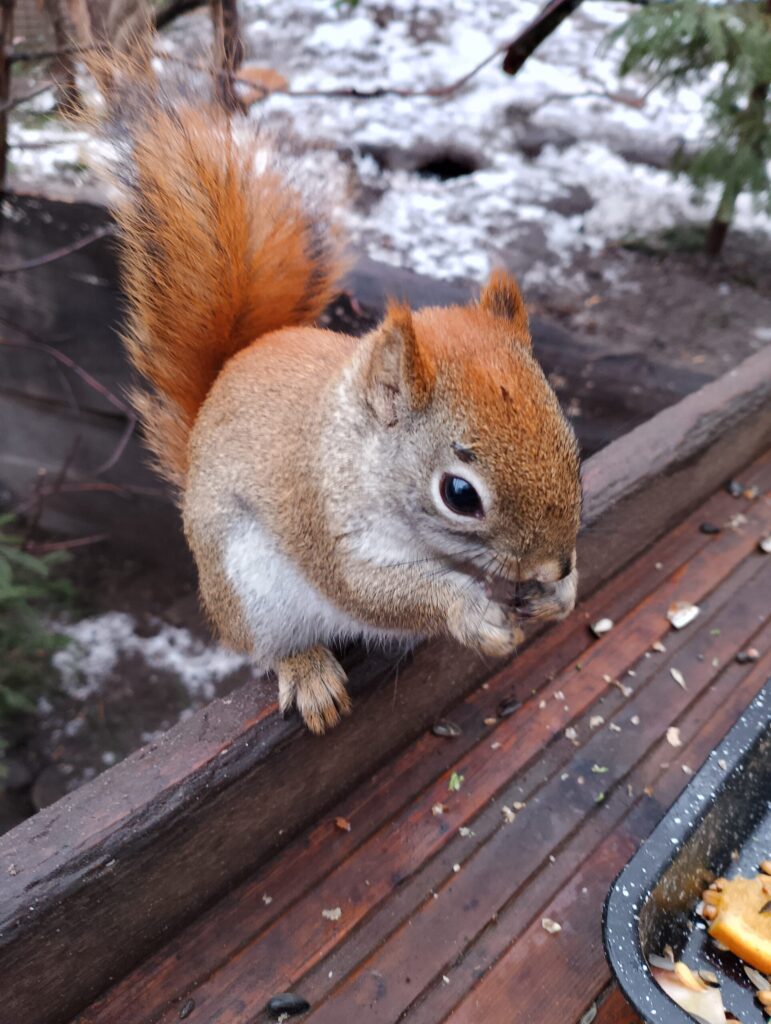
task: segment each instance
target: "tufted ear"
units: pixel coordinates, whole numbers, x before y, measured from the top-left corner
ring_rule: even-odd
[[[430,401],[434,380],[434,369],[426,354],[421,348],[415,331],[411,310],[406,304],[390,302],[384,322],[376,331],[366,379],[367,400],[380,422],[387,426],[393,426],[405,411],[424,409]]]
[[[481,294],[480,301],[481,307],[492,316],[510,322],[515,332],[517,341],[529,346],[531,342],[529,328],[527,310],[516,280],[502,269],[496,269],[491,275]]]

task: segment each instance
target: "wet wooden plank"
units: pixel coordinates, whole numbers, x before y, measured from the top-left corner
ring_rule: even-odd
[[[328,1001],[310,1015],[315,1024],[331,1024],[333,1020],[352,1019],[365,1012],[371,1022],[395,1020],[406,1011],[418,994],[458,956],[460,952],[517,892],[532,872],[578,827],[585,816],[596,810],[595,798],[621,779],[649,747],[648,733],[658,737],[715,675],[710,659],[727,660],[756,632],[758,623],[747,624],[769,586],[769,572],[764,568],[748,583],[724,596],[731,602],[704,623],[721,629],[720,636],[693,635],[677,657],[689,684],[687,692],[674,684],[664,664],[648,686],[637,692],[615,719],[624,731],[617,734],[604,730],[579,749],[567,779],[554,778],[544,788],[537,802],[530,801],[512,826],[498,830],[481,849],[470,851],[468,867],[462,860],[460,873],[449,875],[435,900],[430,899],[346,980]],[[217,1003],[217,1024],[236,1024],[231,1005]],[[590,772],[593,763],[608,767],[600,780]],[[631,715],[638,714],[646,729],[629,727]],[[577,782],[581,774],[586,778],[583,786]]]
[[[592,642],[584,621],[593,621],[610,610],[616,617],[633,608],[662,582],[659,573],[649,568],[660,562],[671,576],[694,552],[711,552],[718,539],[706,537],[696,529],[705,518],[722,523],[736,510],[750,507],[720,492],[678,529],[658,543],[642,561],[611,582],[576,615],[529,649],[515,662],[452,712],[452,718],[464,729],[461,737],[449,743],[427,735],[375,776],[370,784],[329,813],[329,818],[284,852],[268,870],[243,885],[210,915],[204,915],[195,925],[123,982],[90,1011],[90,1019],[107,1022],[134,1011],[150,1018],[162,1010],[168,1000],[167,987],[179,993],[221,964],[284,913],[286,909],[401,809],[409,806],[421,789],[448,771],[455,759],[485,738],[494,740],[483,720],[494,714],[501,699],[512,692],[526,701],[534,684],[541,685],[572,657],[575,662]],[[762,487],[771,486],[771,462],[765,461],[746,479]],[[746,551],[746,540],[729,533],[719,543]],[[332,820],[338,815],[353,823],[352,833],[340,833]],[[519,718],[511,723],[514,736],[527,728]],[[663,626],[662,601],[654,614]],[[261,898],[267,894],[272,901],[267,906]],[[600,646],[609,646],[612,641],[607,637]],[[551,692],[556,692],[563,683],[555,683]]]
[[[594,1020],[593,1024],[641,1024],[640,1018],[624,998],[618,986],[614,984],[609,989],[597,1003],[597,1015]]]

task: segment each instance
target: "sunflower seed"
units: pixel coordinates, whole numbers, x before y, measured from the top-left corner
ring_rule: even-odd
[[[590,1007],[580,1019],[579,1024],[591,1024],[597,1016],[597,1007],[595,1002]]]
[[[667,741],[671,746],[676,747],[682,746],[682,742],[679,728],[672,726],[667,729],[666,736]]]
[[[746,664],[754,662],[758,660],[760,656],[760,652],[754,648],[750,648],[739,652],[735,657],[736,662],[740,664]]]
[[[341,907],[335,907],[337,908],[323,909],[321,913],[323,918],[332,921],[339,921],[342,915]]]
[[[562,931],[561,925],[555,921],[547,917],[543,917],[541,924],[543,929],[550,934],[556,934]]]
[[[274,1018],[279,1018],[282,1014],[286,1014],[290,1016],[305,1013],[311,1008],[307,1000],[295,993],[287,992],[281,993],[271,998],[266,1007],[267,1012]]]
[[[761,552],[767,554],[771,553],[771,535],[768,535],[760,540],[758,546]]]
[[[448,720],[440,720],[433,725],[432,732],[435,736],[447,738],[454,738],[460,736],[462,732],[461,728],[456,724]]]
[[[498,717],[503,719],[508,717],[515,713],[521,706],[521,702],[513,696],[511,696],[501,701],[497,710]]]
[[[706,984],[714,986],[719,986],[720,982],[717,976],[714,972],[704,969],[698,970],[698,975]]]
[[[702,522],[699,527],[700,533],[707,535],[713,535],[721,533],[721,527],[711,522]]]
[[[674,971],[674,961],[666,957],[664,957],[654,954],[649,954],[647,958],[650,966],[667,971]]]
[[[178,1017],[181,1021],[185,1019],[191,1014],[195,1007],[195,1000],[190,998],[182,1005],[179,1011]]]
[[[737,480],[733,479],[726,483],[725,489],[732,497],[737,498],[742,497],[744,490],[744,485]]]

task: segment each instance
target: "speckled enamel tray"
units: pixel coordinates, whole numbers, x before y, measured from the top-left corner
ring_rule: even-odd
[[[691,966],[705,967],[719,976],[725,1007],[745,1024],[763,1024],[766,1019],[738,960],[733,955],[720,953],[709,940],[704,923],[695,915],[705,877],[716,875],[755,875],[759,861],[771,855],[771,679],[706,762],[679,799],[616,879],[607,898],[604,915],[604,941],[607,958],[625,995],[647,1024],[693,1024],[694,1019],[675,1005],[653,980],[645,959],[650,954],[661,954],[666,943]]]

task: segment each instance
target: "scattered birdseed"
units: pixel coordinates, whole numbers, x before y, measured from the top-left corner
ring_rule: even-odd
[[[461,866],[459,863],[455,863],[452,868],[453,872],[457,874],[461,871]]]
[[[438,817],[444,814],[446,809],[445,805],[441,803],[435,803],[431,809],[433,815]]]
[[[639,726],[640,722],[640,718],[639,715],[635,715],[630,718],[630,723],[635,726]]]
[[[590,630],[596,637],[600,637],[612,630],[614,623],[610,618],[601,618],[590,626]]]
[[[659,571],[663,570],[664,566],[662,562],[657,562],[654,564],[654,568]]]
[[[711,661],[711,665],[714,669],[719,667],[719,659],[715,656]]]
[[[561,925],[555,921],[547,917],[543,917],[541,924],[543,929],[550,934],[556,934],[562,931]]]
[[[686,683],[683,674],[675,667],[670,668],[670,673],[675,682],[683,689],[687,689]]]
[[[731,517],[728,523],[729,528],[735,531],[740,531],[742,527],[748,523],[747,517],[742,513],[738,513]]]
[[[497,724],[498,719],[494,717],[489,717],[484,719],[483,724],[486,726],[492,726]]]
[[[578,785],[583,786],[585,782],[584,776],[581,775],[577,776],[576,781]]]
[[[687,601],[675,601],[669,608],[667,612],[667,617],[673,628],[678,630],[683,628],[689,624],[699,615],[700,611],[699,607]]]
[[[564,693],[561,690],[554,692],[553,697],[554,699],[564,701],[565,697]]]
[[[441,720],[434,724],[431,731],[436,736],[446,738],[456,738],[462,734],[461,728],[456,724],[448,720]]]
[[[263,903],[267,906],[271,904],[273,900],[273,898],[267,894],[263,894],[262,899]]]
[[[490,745],[492,750],[496,751],[502,748],[502,743],[498,741],[495,741]]]
[[[575,728],[571,726],[565,729],[565,738],[571,742],[577,745],[578,743],[578,736],[577,732]]]
[[[615,732],[617,733],[622,731],[620,726],[615,723],[610,723],[609,725],[609,729],[611,732]]]
[[[720,758],[717,762],[718,766],[722,769],[720,770],[726,771],[728,767],[727,761],[724,759]]]
[[[604,682],[610,684],[614,681],[613,680],[611,676],[607,674],[604,674],[602,678]]]
[[[563,772],[560,777],[561,782],[562,781],[566,781],[569,777],[569,773],[565,772]]]
[[[339,921],[342,915],[342,911],[340,907],[325,909],[322,910],[322,917],[331,921]]]
[[[190,998],[180,1008],[178,1016],[179,1020],[183,1020],[190,1016],[196,1005],[194,999]]]
[[[748,500],[755,500],[758,496],[760,492],[756,484],[746,488],[743,492],[743,496]]]
[[[689,765],[683,764],[681,767],[683,773],[687,776],[693,775],[693,769],[691,769]]]
[[[450,984],[450,978],[446,975],[442,975],[442,979],[444,984]]]
[[[741,498],[744,492],[744,487],[742,483],[737,480],[733,479],[726,482],[725,489],[733,498]]]
[[[467,827],[460,827],[458,831],[459,831],[459,835],[465,838],[475,835],[474,834],[471,829]]]
[[[590,718],[589,725],[592,730],[596,729],[602,726],[605,721],[603,716],[599,715],[595,715]]]
[[[351,823],[344,817],[339,816],[335,818],[335,824],[338,829],[342,831],[349,832],[351,831]]]
[[[511,804],[515,811],[520,811],[524,809],[526,805],[524,802],[519,801],[515,801]]]
[[[462,775],[454,771],[451,774],[448,784],[448,790],[452,792],[459,792],[466,778]]]
[[[771,535],[761,538],[758,544],[759,550],[763,553],[767,554],[771,553]]]
[[[667,742],[674,747],[682,747],[682,742],[679,728],[672,726],[667,729],[666,736]]]
[[[665,645],[660,641],[656,640],[652,645],[652,650],[661,653],[665,653],[666,649]]]
[[[626,698],[630,697],[634,692],[632,687],[617,680],[612,681],[612,683],[617,689],[619,689],[623,696]]]
[[[605,798],[605,793],[603,792],[599,792],[595,798],[595,803],[600,803],[604,802]]]
[[[541,699],[541,700],[538,705],[539,709],[545,709],[547,705],[547,703],[546,699]]]
[[[512,823],[515,819],[516,815],[512,809],[506,805],[501,808],[504,820],[508,823]]]
[[[594,763],[591,769],[592,773],[597,774],[604,774],[608,772],[610,768]]]
[[[719,984],[719,980],[714,972],[704,969],[699,969],[698,974],[702,981],[709,985],[718,986]]]
[[[769,983],[766,977],[758,971],[746,964],[743,964],[743,968],[746,975],[756,989],[760,991],[765,991],[769,989]]]

